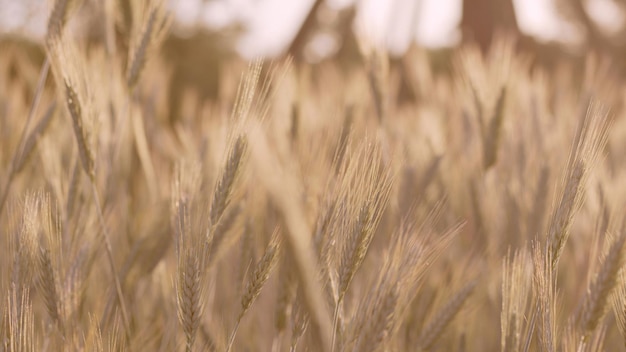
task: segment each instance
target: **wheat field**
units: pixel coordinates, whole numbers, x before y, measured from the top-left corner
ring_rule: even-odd
[[[51,10],[41,60],[31,60],[25,51],[6,45],[0,51],[0,351],[619,351],[626,347],[626,113],[623,103],[626,87],[611,61],[592,53],[579,62],[564,59],[551,68],[535,65],[532,56],[516,50],[515,39],[501,36],[486,54],[468,43],[452,51],[447,69],[436,69],[428,52],[414,48],[400,59],[391,60],[382,49],[362,43],[360,62],[349,67],[333,61],[311,66],[287,58],[270,62],[233,60],[221,70],[216,100],[200,99],[194,88],[172,93],[171,68],[159,49],[172,22],[160,1],[133,1],[132,21],[123,39],[106,32],[103,41],[92,43],[69,32],[75,1],[56,0]],[[119,22],[117,9],[107,9],[105,23]],[[170,96],[180,97],[173,117]]]

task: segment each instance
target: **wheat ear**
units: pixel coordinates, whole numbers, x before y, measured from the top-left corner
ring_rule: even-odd
[[[583,191],[590,172],[595,165],[600,153],[607,142],[609,124],[607,113],[597,108],[594,104],[590,104],[579,126],[567,167],[564,185],[559,202],[552,214],[548,234],[548,244],[552,261],[551,266],[552,270],[556,270],[559,259],[569,235],[570,229],[575,215],[582,205],[583,201]]]
[[[603,259],[599,270],[589,288],[584,298],[581,320],[581,326],[583,330],[583,341],[586,341],[594,331],[608,310],[610,296],[616,286],[619,282],[619,272],[623,266],[624,256],[624,245],[626,241],[626,234],[621,234],[617,240],[611,245],[607,253]]]
[[[38,219],[40,196],[39,194],[27,194],[23,210],[22,222],[19,235],[15,242],[17,248],[14,252],[14,256],[11,283],[20,288],[29,287],[33,276],[33,263],[35,263],[34,267],[37,268],[37,258],[39,250],[38,241],[38,229],[39,223]]]
[[[478,281],[474,280],[467,284],[456,293],[453,296],[448,303],[446,303],[434,317],[430,323],[425,327],[419,338],[421,349],[429,349],[438,338],[447,326],[459,312],[473,291]]]
[[[102,231],[107,257],[109,264],[122,314],[125,330],[128,338],[130,338],[130,333],[129,318],[122,289],[114,259],[109,233],[104,219],[99,197],[96,186],[95,179],[94,157],[87,141],[86,132],[83,125],[82,107],[80,99],[70,80],[66,78],[64,80],[66,104],[71,117],[75,137],[78,147],[81,164],[84,171],[89,177],[93,196],[98,218]]]
[[[529,278],[525,265],[527,264],[528,258],[525,251],[517,251],[512,256],[510,250],[503,262],[502,279],[502,299],[501,322],[501,351],[519,351],[525,313],[526,313]]]
[[[49,18],[48,23],[46,38],[48,40],[56,39],[61,36],[63,28],[64,28],[69,16],[70,9],[73,5],[74,0],[56,0]]]
[[[211,205],[210,216],[211,226],[217,226],[231,200],[235,183],[242,168],[242,164],[247,147],[247,140],[245,136],[242,135],[237,137],[229,153],[227,160],[215,189]]]
[[[201,281],[200,254],[193,248],[189,248],[184,245],[182,253],[179,255],[178,284],[178,296],[179,315],[186,338],[186,351],[191,352],[194,344],[196,334],[198,329],[203,308],[200,298],[201,296]]]
[[[249,278],[246,287],[241,303],[241,310],[238,316],[233,330],[230,335],[227,347],[227,351],[231,350],[241,320],[254,302],[268,279],[272,270],[278,261],[280,247],[280,243],[277,230],[275,232],[270,242],[265,251],[263,256],[256,265],[252,274]]]
[[[291,258],[293,258],[305,304],[310,315],[313,328],[322,350],[326,351],[330,350],[331,336],[331,320],[324,302],[323,293],[316,276],[319,268],[310,243],[311,230],[304,212],[296,196],[298,188],[297,178],[285,173],[277,157],[270,152],[269,145],[265,135],[259,130],[252,128],[249,135],[252,143],[256,147],[251,149],[252,158],[260,180],[268,190],[271,199],[280,211],[286,225],[285,238],[285,244]],[[278,178],[277,174],[284,177]]]
[[[539,341],[544,351],[554,351],[557,345],[556,318],[556,287],[553,275],[555,274],[551,266],[553,262],[552,253],[548,250],[544,252],[537,242],[533,242],[533,262],[534,266],[533,287],[534,293],[537,303],[532,315],[530,328],[528,332],[529,336],[527,340],[527,349],[534,330],[535,319],[538,319],[540,331]]]
[[[128,68],[126,76],[126,81],[128,89],[133,89],[139,80],[141,74],[146,64],[150,48],[157,44],[161,40],[169,25],[169,18],[163,14],[162,1],[158,0],[152,0],[146,9],[148,15],[138,37],[135,41],[133,48],[129,51]]]
[[[302,305],[296,300],[293,307],[292,314],[292,333],[290,345],[290,352],[296,352],[297,347],[300,340],[304,333],[307,329],[309,324],[309,316],[304,310]]]
[[[375,306],[372,316],[367,318],[369,320],[365,325],[366,330],[361,332],[356,346],[352,351],[378,351],[385,343],[393,332],[394,326],[394,321],[397,317],[397,309],[400,297],[399,289],[397,284],[394,284],[389,287],[380,287],[382,292],[376,293]]]

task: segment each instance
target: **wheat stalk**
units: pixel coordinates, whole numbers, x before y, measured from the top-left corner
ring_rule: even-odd
[[[29,126],[35,114],[41,98],[50,67],[50,62],[46,59],[41,69],[32,104],[31,105],[18,143],[18,147],[15,152],[12,159],[9,170],[8,177],[0,198],[0,217],[1,217],[15,174],[19,172],[24,160],[30,153],[27,149],[29,145],[26,136]],[[42,121],[46,121],[45,117]]]

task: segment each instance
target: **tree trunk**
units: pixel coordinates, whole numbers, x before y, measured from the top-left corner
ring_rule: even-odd
[[[489,47],[493,38],[494,33],[501,31],[508,33],[518,34],[518,28],[513,4],[513,0],[463,0],[461,26],[463,41],[475,41],[485,52]]]

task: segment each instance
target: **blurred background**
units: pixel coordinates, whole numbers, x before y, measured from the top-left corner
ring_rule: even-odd
[[[514,37],[519,50],[530,52],[537,64],[548,65],[564,59],[579,60],[592,51],[610,57],[622,67],[626,29],[626,0],[296,0],[166,0],[174,20],[172,30],[162,46],[163,57],[174,70],[173,79],[195,87],[207,97],[216,93],[221,65],[238,58],[248,59],[257,57],[276,58],[291,55],[296,62],[319,63],[329,61],[349,65],[360,62],[359,43],[366,42],[386,49],[392,59],[402,57],[411,50],[425,51],[434,63],[446,62],[452,49],[466,43],[473,43],[486,52],[494,37],[505,35]],[[43,57],[41,46],[52,1],[46,0],[0,0],[0,45],[16,44],[29,50],[32,57]],[[106,43],[107,22],[105,14],[112,9],[124,13],[128,23],[115,23],[115,32],[122,50],[131,19],[129,0],[81,0],[78,14],[73,17],[74,34],[92,42]]]
[[[288,52],[299,55],[308,60],[318,61],[338,54],[351,35],[365,36],[378,44],[386,46],[392,55],[401,55],[413,44],[432,49],[450,47],[465,41],[474,41],[486,48],[494,32],[504,31],[529,37],[541,43],[552,43],[573,50],[588,46],[608,48],[618,48],[623,45],[620,41],[624,33],[626,1],[622,0],[297,0],[165,0],[175,17],[174,36],[191,37],[200,32],[223,34],[221,46],[245,57],[274,57]],[[0,34],[21,36],[36,41],[44,36],[51,0],[0,0]],[[122,8],[127,0],[82,0],[90,7],[102,7],[108,1],[117,2]]]

